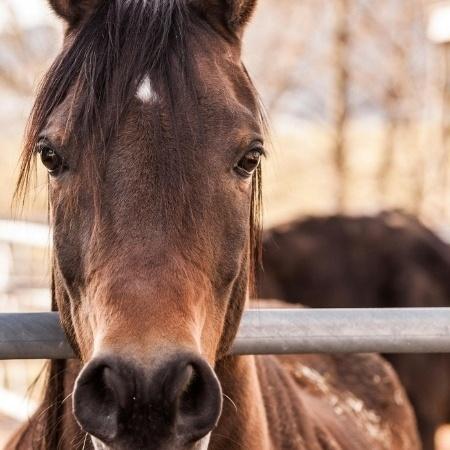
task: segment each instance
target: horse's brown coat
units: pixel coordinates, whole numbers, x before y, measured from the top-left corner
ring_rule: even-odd
[[[299,302],[312,307],[330,308],[335,307],[438,307],[449,306],[450,292],[450,246],[414,217],[398,211],[390,211],[374,216],[334,216],[302,218],[266,231],[264,239],[263,270],[260,274],[259,293],[262,298],[279,298],[291,303]],[[434,436],[437,428],[450,420],[450,357],[444,354],[401,354],[386,356],[397,372],[414,407],[424,448],[428,450],[434,449]]]
[[[91,440],[74,421],[109,443],[93,440],[96,449],[125,450],[193,450],[198,449],[257,450],[336,449],[415,450],[419,448],[412,411],[393,372],[376,356],[326,357],[226,357],[248,298],[253,246],[257,242],[258,170],[245,173],[238,168],[247,154],[261,153],[263,126],[255,90],[240,60],[241,33],[255,5],[255,0],[132,0],[90,1],[52,0],[53,7],[69,22],[64,48],[47,77],[33,112],[24,155],[21,183],[26,183],[36,144],[51,147],[66,163],[59,172],[50,176],[50,202],[54,236],[53,301],[84,369],[80,377],[78,362],[53,361],[43,406],[8,448],[49,450],[91,448]],[[195,406],[206,374],[213,379],[212,366],[224,392],[224,410],[218,425],[208,421],[210,434],[188,441],[185,423],[176,421],[181,413],[187,421],[203,411]],[[185,355],[187,350],[202,362],[203,372],[192,370],[174,400],[165,383],[174,373],[166,372],[168,357]],[[147,104],[136,96],[141,81],[148,76],[157,101]],[[90,395],[78,395],[93,380],[85,374],[99,374]],[[149,385],[163,387],[146,403]],[[118,360],[122,362],[128,378],[116,371]],[[136,386],[146,387],[136,397]],[[108,355],[107,373],[103,364]]]

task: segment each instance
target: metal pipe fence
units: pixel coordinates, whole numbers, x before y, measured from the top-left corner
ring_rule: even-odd
[[[232,354],[287,354],[310,353],[350,353],[369,352],[392,353],[450,353],[450,308],[395,308],[371,309],[253,309],[245,312],[232,350]],[[61,328],[58,313],[0,313],[0,359],[62,359],[74,357],[72,351]]]

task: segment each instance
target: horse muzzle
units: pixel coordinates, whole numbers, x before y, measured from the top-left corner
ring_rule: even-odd
[[[151,370],[132,361],[113,356],[96,357],[86,365],[76,382],[73,398],[74,414],[81,428],[92,436],[96,447],[100,449],[123,450],[127,449],[140,450],[191,450],[202,449],[207,436],[215,427],[220,417],[222,406],[222,394],[219,382],[214,372],[206,361],[197,355],[183,352],[175,354],[161,362],[151,364]]]

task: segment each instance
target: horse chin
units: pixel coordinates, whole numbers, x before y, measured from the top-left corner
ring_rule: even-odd
[[[208,450],[211,434],[210,432],[209,434],[194,444],[193,444],[191,449],[182,449],[185,450]],[[94,437],[91,436],[92,443],[95,450],[112,450],[112,449]]]

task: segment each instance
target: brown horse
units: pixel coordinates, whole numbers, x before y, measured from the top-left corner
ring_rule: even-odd
[[[261,297],[282,299],[292,303],[300,302],[311,307],[425,307],[450,306],[450,246],[410,215],[396,211],[382,213],[373,217],[359,217],[337,216],[304,218],[266,231],[263,242],[263,268],[258,285]],[[406,390],[415,410],[424,449],[430,450],[434,449],[434,435],[438,426],[450,421],[450,356],[442,354],[388,355]]]
[[[80,362],[54,361],[51,366],[45,400],[41,408],[15,437],[8,448],[53,450],[62,449],[166,450],[373,449],[419,449],[413,413],[392,369],[377,356],[227,357],[249,295],[253,251],[258,237],[259,162],[264,154],[262,113],[253,87],[240,58],[242,32],[255,6],[255,0],[51,0],[52,7],[68,24],[62,51],[46,77],[37,100],[29,126],[19,190],[28,181],[33,155],[37,153],[49,173],[50,205],[54,236],[53,297],[64,327]]]

